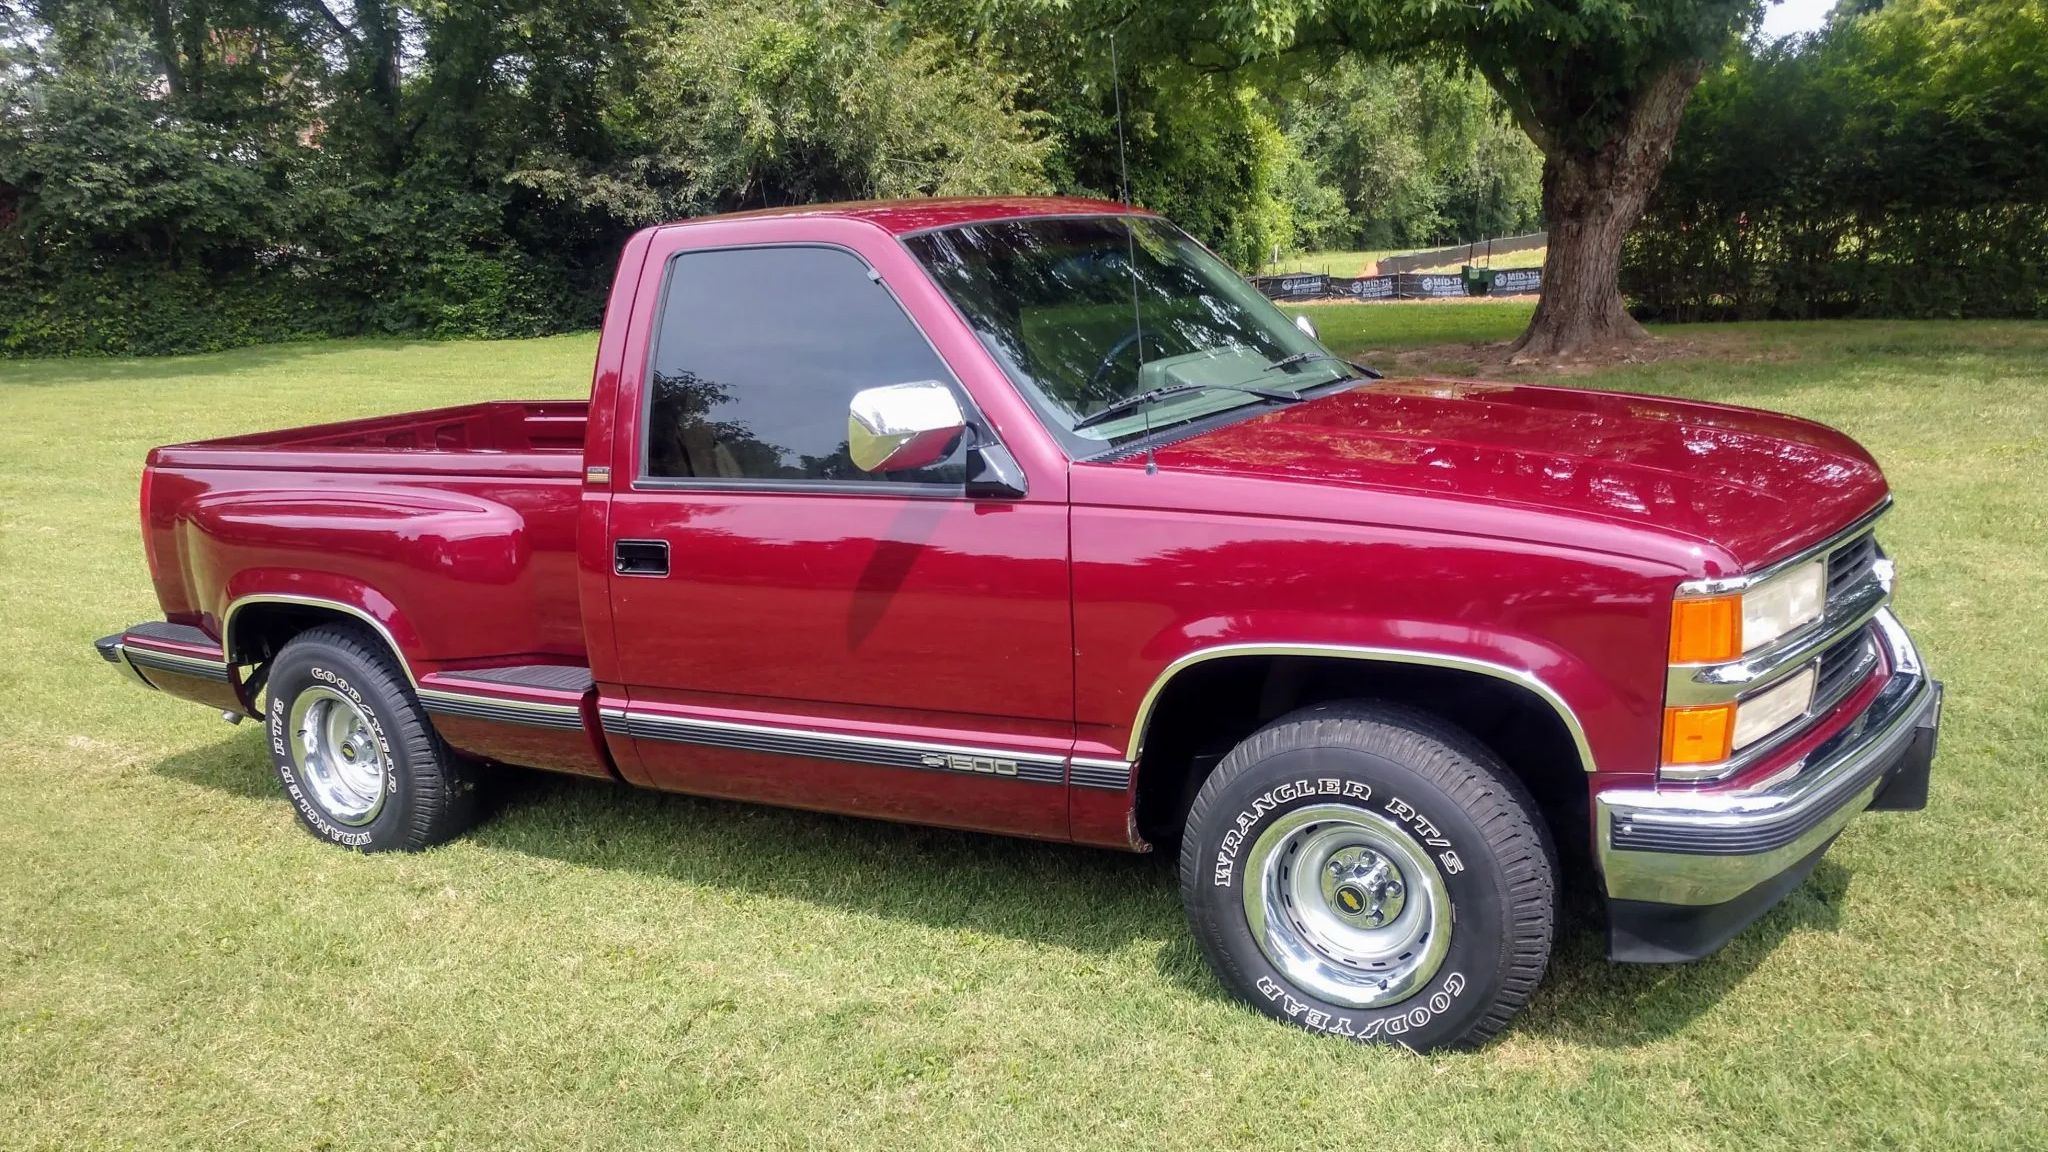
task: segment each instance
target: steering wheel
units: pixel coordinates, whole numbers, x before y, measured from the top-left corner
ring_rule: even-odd
[[[1085,387],[1085,394],[1092,397],[1098,394],[1100,386],[1118,358],[1134,343],[1140,339],[1142,334],[1141,330],[1136,328],[1122,337],[1106,352],[1087,380]]]

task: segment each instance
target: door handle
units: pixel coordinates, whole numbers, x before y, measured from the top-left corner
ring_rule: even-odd
[[[669,542],[662,540],[632,540],[622,539],[615,542],[615,573],[622,576],[641,576],[662,577],[669,574]]]

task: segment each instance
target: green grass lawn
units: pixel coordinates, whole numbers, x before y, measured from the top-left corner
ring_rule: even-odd
[[[1809,883],[1715,958],[1681,968],[1610,967],[1584,910],[1566,922],[1546,986],[1502,1039],[1480,1052],[1426,1058],[1321,1039],[1280,1026],[1225,998],[1190,944],[1165,861],[670,797],[568,780],[517,779],[494,817],[466,839],[418,857],[351,857],[300,833],[272,778],[258,730],[124,684],[90,650],[93,637],[156,614],[137,537],[135,486],[144,451],[161,442],[490,397],[576,395],[586,386],[592,337],[497,343],[321,343],[170,360],[0,364],[0,912],[0,1148],[534,1148],[1158,1148],[2048,1148],[2048,502],[2048,324],[1838,323],[1669,330],[1691,353],[1578,380],[1762,406],[1819,418],[1856,434],[1886,465],[1899,501],[1881,534],[1902,569],[1898,607],[1950,692],[1930,811],[1868,815],[1852,825]],[[1312,312],[1333,344],[1456,368],[1465,353],[1431,346],[1512,336],[1528,304],[1322,306]]]
[[[1324,273],[1335,276],[1354,277],[1370,273],[1381,258],[1415,250],[1398,248],[1379,250],[1337,250],[1302,253],[1285,257],[1261,270],[1261,274],[1270,275],[1300,272],[1309,273]]]

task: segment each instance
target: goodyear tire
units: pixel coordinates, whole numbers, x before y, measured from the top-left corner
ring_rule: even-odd
[[[418,851],[458,834],[472,822],[475,792],[462,763],[439,741],[393,656],[371,634],[351,626],[315,628],[292,639],[275,658],[269,673],[266,712],[268,742],[277,773],[302,825],[324,840],[362,851]]]
[[[1360,703],[1312,706],[1282,718],[1238,744],[1207,779],[1190,810],[1180,858],[1182,893],[1197,943],[1223,984],[1260,1011],[1303,1028],[1356,1040],[1397,1044],[1419,1051],[1480,1045],[1501,1030],[1532,994],[1547,965],[1554,924],[1554,854],[1525,790],[1481,744],[1459,730],[1413,709]]]

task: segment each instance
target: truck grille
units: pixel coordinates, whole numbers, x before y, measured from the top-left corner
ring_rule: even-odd
[[[1826,562],[1826,597],[1831,600],[1850,587],[1865,578],[1881,555],[1873,532],[1866,532],[1837,547],[1828,554]]]
[[[1829,646],[1819,657],[1811,714],[1818,716],[1851,692],[1872,671],[1877,659],[1872,626],[1866,626]]]

